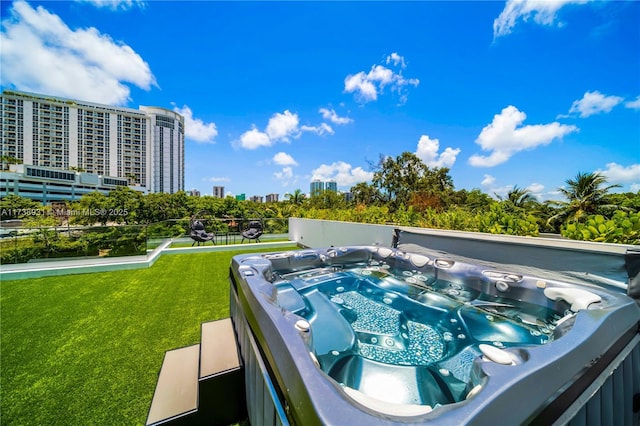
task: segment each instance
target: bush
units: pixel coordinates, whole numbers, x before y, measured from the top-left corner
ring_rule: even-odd
[[[491,206],[489,211],[478,215],[478,231],[496,234],[501,234],[527,236],[535,236],[539,235],[539,230],[538,225],[534,216],[525,213],[513,212],[506,212],[502,205],[496,203]]]
[[[0,259],[1,264],[14,263],[25,263],[33,259],[74,257],[85,256],[98,256],[100,249],[110,249],[109,256],[120,256],[146,254],[146,236],[144,227],[134,227],[125,226],[121,227],[95,227],[79,231],[74,231],[70,236],[49,228],[43,228],[29,236],[25,235],[18,240],[19,246],[12,247],[8,244],[3,244]]]
[[[0,263],[4,264],[25,263],[32,259],[42,257],[42,251],[41,247],[33,246],[28,247],[20,247],[9,249],[3,249],[0,255]]]
[[[564,237],[576,240],[613,243],[640,245],[640,212],[630,213],[618,209],[609,220],[601,215],[590,215],[585,222],[571,222],[566,224],[561,227],[561,233]]]

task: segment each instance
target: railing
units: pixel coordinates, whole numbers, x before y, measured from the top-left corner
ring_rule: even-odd
[[[0,229],[0,264],[10,264],[76,258],[112,257],[138,255],[144,255],[167,239],[173,239],[172,246],[190,246],[195,242],[189,238],[190,219],[178,219],[143,225],[81,226],[28,227],[10,226],[6,223]],[[205,231],[215,233],[214,240],[216,244],[238,244],[242,242],[241,232],[251,220],[261,220],[265,231],[261,240],[271,240],[279,238],[285,238],[288,231],[288,219],[222,218],[203,218],[199,219],[205,226]]]

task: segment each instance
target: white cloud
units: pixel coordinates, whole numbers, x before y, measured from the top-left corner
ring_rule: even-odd
[[[513,185],[505,185],[497,187],[492,187],[487,190],[491,193],[489,195],[493,197],[494,198],[496,198],[492,196],[498,196],[504,198],[502,199],[506,198],[508,193],[513,189]]]
[[[597,91],[592,92],[585,92],[585,93],[582,99],[574,101],[569,111],[569,114],[578,113],[580,117],[585,118],[596,114],[609,112],[617,105],[623,102],[623,98],[616,96],[606,96]]]
[[[258,130],[254,128],[246,132],[241,135],[240,140],[240,146],[246,149],[252,150],[264,146],[269,146],[274,145],[267,134]]]
[[[316,126],[305,125],[299,126],[299,116],[295,113],[291,113],[288,109],[282,113],[276,113],[272,115],[264,132],[258,130],[254,125],[252,129],[242,134],[238,142],[241,147],[247,149],[255,149],[262,146],[271,146],[278,142],[290,142],[290,138],[298,139],[304,132],[311,132],[319,135],[330,134],[334,133],[333,129],[326,122]]]
[[[526,187],[527,191],[528,190],[534,195],[538,197],[540,196],[543,191],[545,187],[543,184],[537,183],[533,183]]]
[[[394,51],[391,55],[387,56],[386,60],[386,64],[390,64],[391,62],[396,66],[400,65],[402,67],[400,68],[405,68],[406,64],[403,56],[401,56],[395,52]]]
[[[606,163],[606,170],[598,170],[596,171],[606,177],[609,183],[614,184],[620,183],[621,184],[635,183],[636,184],[640,183],[640,164],[633,164],[627,167],[625,167],[616,163]]]
[[[486,174],[485,174],[481,183],[481,185],[485,186],[489,186],[493,184],[495,181],[496,180],[494,176]]]
[[[297,166],[298,164],[292,156],[284,152],[280,152],[276,154],[275,154],[272,160],[275,164],[283,166]]]
[[[555,24],[558,11],[567,4],[585,4],[588,0],[555,0],[551,1],[529,0],[507,0],[505,7],[497,19],[493,22],[494,38],[505,35],[510,34],[519,20],[526,22],[532,19],[535,23],[540,25],[551,26]],[[559,27],[564,24],[558,23]]]
[[[293,171],[291,167],[284,167],[281,172],[275,172],[273,176],[283,184],[283,186],[287,186],[290,180],[292,179],[293,175]]]
[[[396,92],[400,97],[401,103],[405,102],[407,98],[406,91],[407,86],[418,86],[420,80],[413,78],[405,79],[400,71],[397,73],[390,69],[382,65],[373,65],[368,73],[361,71],[356,74],[351,75],[347,75],[344,81],[345,84],[344,91],[348,93],[354,93],[357,100],[364,103],[377,100],[379,94],[383,93],[383,89],[388,85],[392,92]],[[404,59],[396,53],[394,53],[387,58],[387,64],[392,62],[396,65],[401,64],[404,68]]]
[[[297,114],[292,114],[289,110],[285,110],[284,113],[277,113],[272,116],[269,121],[265,132],[272,141],[276,141],[280,140],[288,142],[290,136],[296,137],[299,136],[298,123],[299,125],[299,119]]]
[[[203,178],[204,181],[211,182],[229,182],[232,180],[228,177],[210,177],[208,178]]]
[[[559,139],[566,135],[579,130],[575,125],[565,125],[555,122],[544,124],[521,126],[527,115],[513,106],[509,106],[503,109],[501,113],[494,116],[492,123],[484,127],[475,142],[485,151],[491,151],[488,156],[475,154],[470,157],[469,162],[472,166],[481,167],[492,167],[504,163],[512,156],[518,152],[551,143],[555,139]]]
[[[372,82],[368,80],[367,76],[364,72],[360,72],[354,75],[348,75],[345,79],[345,91],[349,93],[356,92],[359,99],[363,102],[365,102],[377,100],[377,91],[376,87]]]
[[[128,45],[115,41],[109,36],[101,33],[95,28],[78,29],[72,30],[56,15],[39,6],[35,9],[23,1],[16,1],[12,6],[10,16],[2,20],[2,31],[0,35],[0,43],[2,47],[0,80],[2,84],[20,90],[54,95],[114,105],[124,105],[129,101],[130,89],[125,83],[129,83],[145,90],[156,84],[148,64]]]
[[[438,153],[439,149],[439,139],[431,139],[428,135],[423,135],[419,138],[416,154],[416,156],[422,160],[427,166],[435,168],[435,167],[439,168],[444,167],[450,168],[455,163],[457,155],[461,152],[459,148],[455,149],[448,147],[441,153]]]
[[[322,115],[323,119],[328,120],[337,125],[342,125],[347,124],[353,122],[353,119],[346,117],[342,117],[338,116],[334,109],[330,110],[326,108],[320,108],[319,111]]]
[[[373,172],[368,172],[360,167],[352,168],[351,164],[342,161],[338,161],[328,165],[323,164],[316,169],[312,171],[312,176],[311,180],[319,179],[323,181],[334,180],[339,187],[343,187],[350,188],[358,183],[369,181],[373,178]]]
[[[319,135],[323,135],[326,133],[330,134],[334,134],[335,133],[332,127],[328,125],[329,124],[323,122],[318,126],[312,126],[304,125],[300,127],[300,130],[304,132],[310,132],[315,133]]]
[[[77,2],[82,3],[89,3],[96,7],[101,8],[105,8],[113,10],[125,10],[130,9],[136,6],[143,8],[145,7],[145,2],[138,0],[76,0]]]
[[[488,191],[493,195],[503,197],[501,198],[506,199],[510,191],[514,190],[517,185],[502,185],[504,186],[491,187]],[[525,188],[532,196],[536,197],[539,201],[543,200],[544,196],[543,191],[545,187],[541,184],[537,183],[533,183]],[[494,180],[490,183],[493,184]]]
[[[186,105],[181,108],[174,106],[174,111],[184,116],[185,122],[185,137],[198,142],[215,143],[215,138],[218,134],[218,132],[215,123],[205,123],[200,119],[193,118],[192,110]]]
[[[545,187],[543,184],[537,183],[533,183],[526,187],[526,188],[531,194],[532,195],[537,198],[538,201],[542,201],[545,197],[544,192]]]
[[[635,100],[629,101],[628,100],[625,104],[625,107],[630,109],[639,110],[640,108],[640,96],[638,96]]]

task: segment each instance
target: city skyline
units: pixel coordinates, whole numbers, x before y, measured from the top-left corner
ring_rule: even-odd
[[[185,189],[212,195],[212,186],[224,186],[230,195],[306,192],[312,180],[337,181],[338,190],[345,192],[359,182],[369,182],[379,158],[412,151],[430,167],[448,167],[456,190],[477,188],[490,195],[504,195],[515,186],[528,189],[541,200],[562,198],[556,190],[579,173],[600,172],[623,191],[640,191],[640,35],[636,28],[640,15],[640,5],[635,2],[411,2],[394,3],[380,2],[193,2],[87,1],[2,2],[1,89],[26,91],[132,108],[147,104],[171,110],[185,117]]]

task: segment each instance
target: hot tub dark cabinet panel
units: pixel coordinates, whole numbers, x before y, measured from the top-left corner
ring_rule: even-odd
[[[382,425],[399,424],[460,425],[638,425],[640,420],[640,307],[626,295],[593,285],[555,280],[550,273],[541,278],[517,270],[496,268],[382,247],[357,246],[265,254],[240,255],[233,258],[230,270],[230,300],[231,314],[245,366],[247,406],[252,425]]]

